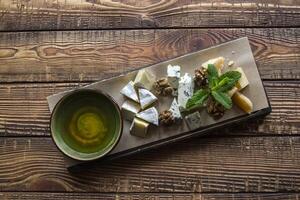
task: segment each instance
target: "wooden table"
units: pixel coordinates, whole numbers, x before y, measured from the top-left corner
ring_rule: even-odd
[[[170,199],[299,199],[300,187],[300,33],[300,0],[216,0],[144,0],[0,0],[0,174],[0,199]],[[230,129],[217,131],[206,137],[189,140],[115,161],[110,164],[97,165],[79,174],[71,174],[66,170],[61,153],[55,147],[50,137],[49,124],[49,113],[46,98],[50,94],[86,84],[201,49],[244,36],[248,36],[273,109],[272,113],[263,120],[251,121]]]

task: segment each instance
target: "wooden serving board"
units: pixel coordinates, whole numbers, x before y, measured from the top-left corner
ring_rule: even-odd
[[[160,63],[147,67],[148,70],[155,74],[157,79],[163,77],[167,77],[167,64],[181,65],[181,76],[185,73],[193,74],[195,69],[208,60],[217,57],[222,56],[226,59],[225,64],[232,59],[235,63],[235,66],[242,67],[245,72],[250,83],[250,85],[245,88],[242,93],[249,97],[253,103],[254,108],[251,114],[246,114],[238,108],[234,106],[231,110],[226,111],[224,116],[220,120],[215,120],[207,114],[205,108],[200,112],[202,120],[201,128],[194,130],[190,130],[184,121],[181,123],[170,127],[158,126],[159,127],[152,126],[149,130],[146,138],[142,138],[134,136],[129,133],[129,129],[131,122],[124,120],[124,127],[122,136],[119,142],[112,152],[104,158],[101,158],[102,161],[113,159],[159,146],[165,144],[170,143],[190,137],[207,133],[215,129],[250,119],[256,117],[265,115],[271,112],[271,108],[260,77],[250,46],[247,38],[245,37],[233,41],[221,44],[217,46],[185,55]],[[93,83],[85,87],[104,91],[112,96],[121,107],[125,99],[119,92],[130,80],[134,80],[137,70],[129,73],[112,78]],[[55,94],[48,97],[49,108],[51,112],[59,100],[70,91],[66,91],[61,93]],[[168,109],[173,99],[169,97],[160,98],[156,106],[159,112]],[[90,162],[81,162],[65,157],[66,165],[70,170],[86,164],[90,164]]]

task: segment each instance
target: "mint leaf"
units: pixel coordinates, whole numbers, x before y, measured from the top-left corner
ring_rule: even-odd
[[[189,98],[186,104],[186,108],[189,109],[196,107],[202,106],[204,102],[207,98],[209,94],[209,92],[205,90],[201,89],[197,91],[196,91],[191,98]]]
[[[219,81],[221,81],[225,78],[229,78],[232,79],[237,82],[241,77],[241,73],[237,71],[228,71],[226,72],[219,77]]]
[[[220,92],[226,92],[230,90],[236,85],[236,81],[232,79],[227,79],[226,84],[224,84],[217,88],[216,90]],[[224,78],[223,80],[225,80]]]
[[[209,87],[211,88],[217,85],[218,81],[218,72],[216,68],[213,64],[208,64],[207,72],[208,74],[208,79]]]
[[[210,89],[214,90],[217,90],[227,84],[233,80],[227,77],[226,77],[220,81],[216,84],[217,85]]]
[[[220,92],[226,92],[232,89],[236,84],[241,77],[241,73],[236,71],[228,71],[219,77],[219,82],[217,86],[218,87],[213,88],[213,90],[218,90]]]
[[[208,68],[207,69],[208,75],[214,77],[218,77],[218,71],[216,67],[214,67],[216,66],[212,64],[208,64]]]
[[[225,93],[216,91],[212,91],[212,95],[216,101],[223,105],[226,109],[230,109],[232,106],[232,101],[230,97]]]

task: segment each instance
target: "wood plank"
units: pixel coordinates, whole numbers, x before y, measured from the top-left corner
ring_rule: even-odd
[[[217,1],[209,0],[202,1],[196,0],[174,0],[170,1],[160,0],[148,0],[142,2],[138,0],[107,0],[103,1],[97,0],[55,0],[48,1],[26,0],[0,0],[0,30],[46,30],[79,29],[98,29],[121,28],[189,27],[244,27],[259,26],[261,27],[274,26],[288,27],[300,25],[300,4],[298,0],[226,0],[221,0]]]
[[[63,83],[25,84],[0,84],[0,136],[14,136],[18,135],[37,136],[41,135],[45,136],[50,134],[49,123],[50,113],[48,109],[48,105],[46,101],[46,97],[55,93],[84,85],[83,83]],[[243,133],[252,134],[272,134],[299,134],[300,128],[300,106],[299,102],[300,94],[300,82],[298,81],[283,82],[265,81],[264,84],[266,87],[267,93],[270,99],[273,112],[263,120],[255,120],[242,124],[235,128],[232,128],[221,134],[239,134]]]
[[[15,199],[22,200],[30,200],[34,199],[36,200],[40,199],[47,200],[51,200],[55,199],[60,200],[69,200],[67,199],[76,200],[84,200],[88,199],[93,200],[140,200],[138,199],[147,200],[242,200],[246,199],[257,200],[283,200],[281,199],[290,200],[299,200],[299,193],[293,193],[292,194],[286,193],[238,193],[214,193],[210,194],[188,193],[177,194],[165,193],[83,193],[55,193],[27,192],[0,192],[0,198],[7,200],[11,200]]]
[[[271,29],[183,29],[161,30],[138,30],[116,31],[77,31],[55,32],[36,32],[0,33],[0,78],[1,82],[46,82],[85,81],[93,81],[105,78],[159,62],[178,56],[248,35],[253,52],[263,79],[300,79],[300,70],[299,66],[300,58],[300,28]]]
[[[300,161],[300,137],[230,137],[196,138],[118,160],[107,164],[97,165],[79,173],[70,173],[65,169],[61,153],[56,148],[51,139],[42,137],[36,138],[20,137],[16,138],[0,138],[0,188],[2,192],[21,191],[92,192],[284,192],[299,192],[300,184],[300,171],[299,167]]]

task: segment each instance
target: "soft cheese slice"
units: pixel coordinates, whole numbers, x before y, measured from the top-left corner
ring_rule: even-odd
[[[168,81],[172,88],[176,89],[178,88],[178,84],[180,77],[180,73],[181,67],[178,65],[173,65],[175,66],[169,65],[167,67],[167,71]]]
[[[194,130],[200,127],[201,127],[201,117],[199,112],[197,111],[195,112],[190,114],[186,116],[185,115],[185,120],[190,130]]]
[[[221,73],[222,68],[223,70],[224,65],[224,61],[225,61],[224,57],[216,57],[218,58],[211,59],[204,63],[202,65],[203,68],[207,69],[209,64],[213,64],[218,70],[219,76]]]
[[[152,104],[156,101],[157,101],[157,97],[152,93],[146,89],[142,88],[138,89],[138,91],[140,104],[142,109],[144,109],[151,105]]]
[[[138,118],[134,118],[134,119],[130,127],[130,134],[140,137],[146,137],[148,130],[148,128],[150,124],[147,122],[143,120]]]
[[[158,125],[159,121],[158,123],[158,110],[157,112],[156,108],[152,107],[150,108],[149,108],[136,114],[136,117],[146,121],[147,122],[152,123],[150,124]]]
[[[126,100],[122,105],[121,108],[124,119],[131,120],[133,120],[135,116],[141,109],[141,108],[140,104],[134,101],[130,100]]]
[[[134,84],[131,80],[125,87],[124,86],[120,92],[122,94],[130,99],[131,99],[136,102],[139,102],[139,99],[136,91],[134,87]]]
[[[173,100],[169,110],[170,111],[172,112],[173,116],[176,120],[178,120],[182,118],[181,115],[179,108],[179,106],[175,98],[173,99],[175,100]]]
[[[152,87],[155,81],[155,75],[150,72],[150,71],[145,69],[141,69],[137,74],[135,79],[134,82],[134,86],[138,88],[144,88],[150,90],[151,90]]]
[[[185,108],[186,104],[188,100],[193,94],[194,86],[194,82],[191,76],[187,73],[182,77],[181,77],[179,81],[178,94],[178,103],[181,107]]]
[[[243,89],[250,84],[249,83],[249,82],[242,68],[240,67],[239,67],[234,71],[237,71],[241,73],[241,77],[237,83],[237,87],[239,90],[239,91]]]

